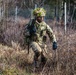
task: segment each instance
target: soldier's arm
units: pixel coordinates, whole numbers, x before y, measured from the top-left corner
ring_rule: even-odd
[[[53,34],[53,30],[49,27],[49,25],[46,26],[46,31],[50,39],[50,41],[55,42],[56,42],[56,38],[54,32]]]
[[[52,45],[53,50],[56,50],[57,48],[57,44],[55,34],[54,34],[52,29],[47,25],[46,27],[47,33],[50,39],[50,41],[54,42],[53,43],[53,47]]]

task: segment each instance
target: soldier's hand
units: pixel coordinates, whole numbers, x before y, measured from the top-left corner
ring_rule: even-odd
[[[57,48],[57,42],[53,42],[53,50],[56,50]]]

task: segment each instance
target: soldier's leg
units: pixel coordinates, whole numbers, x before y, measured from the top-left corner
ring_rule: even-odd
[[[34,58],[35,66],[37,66],[36,63],[37,65],[38,58],[40,55],[42,51],[41,47],[37,44],[39,43],[33,42],[31,44],[32,49],[34,52],[35,53]]]
[[[44,66],[47,60],[47,59],[43,54],[43,52],[41,52],[41,64]]]
[[[31,44],[32,50],[36,53],[41,53],[42,51],[42,50],[38,43],[36,42],[32,42]]]

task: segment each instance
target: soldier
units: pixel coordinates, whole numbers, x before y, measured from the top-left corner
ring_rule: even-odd
[[[44,56],[42,50],[43,52],[42,46],[43,48],[43,44],[45,44],[46,40],[46,35],[47,33],[49,37],[51,42],[53,43],[53,50],[56,50],[57,49],[57,45],[56,38],[52,30],[49,26],[50,25],[47,25],[44,21],[44,17],[46,13],[46,11],[42,8],[36,8],[35,10],[34,8],[33,15],[36,17],[34,19],[29,22],[27,29],[27,33],[30,38],[29,41],[30,39],[30,47],[31,45],[33,52],[34,50],[35,56],[34,55],[35,66],[36,66],[38,59],[38,58],[41,54],[41,62],[45,63],[46,59]]]

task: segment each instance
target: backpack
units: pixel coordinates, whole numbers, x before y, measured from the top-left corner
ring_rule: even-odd
[[[36,31],[36,27],[34,26],[35,22],[35,19],[33,19],[31,25],[27,24],[24,26],[24,33],[23,31],[24,39],[24,45],[28,45],[28,54],[29,52],[29,46],[31,39],[32,36],[35,35]],[[28,34],[29,34],[29,35],[28,36]]]

